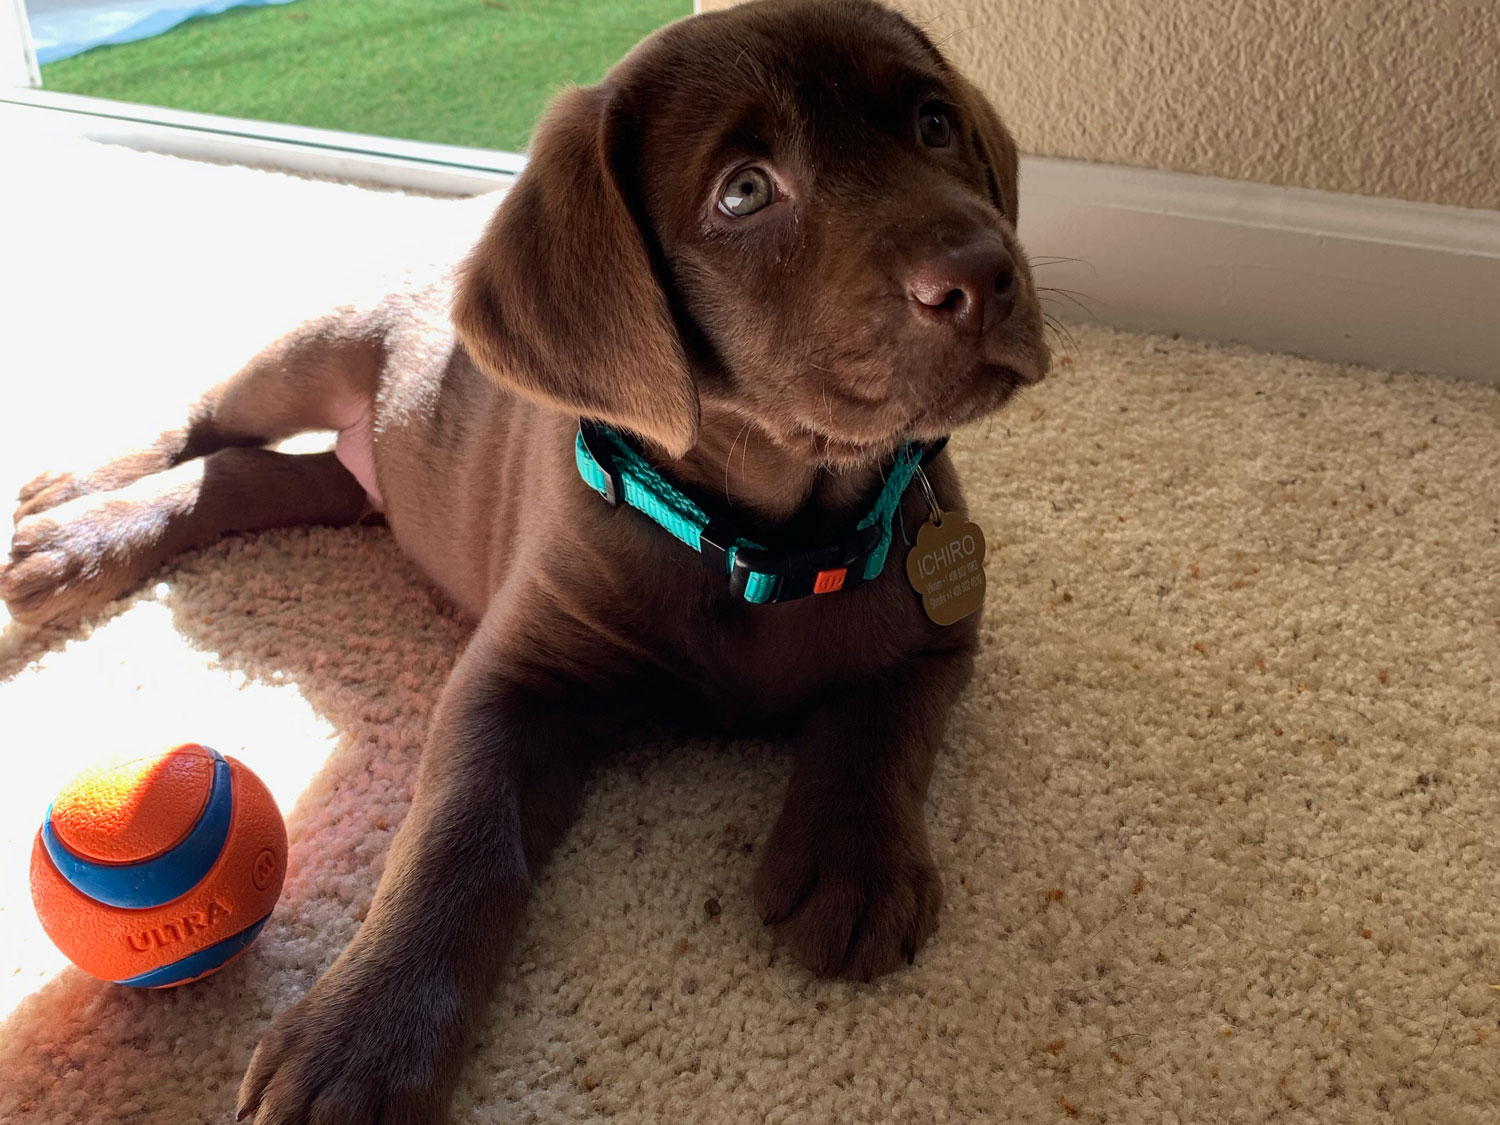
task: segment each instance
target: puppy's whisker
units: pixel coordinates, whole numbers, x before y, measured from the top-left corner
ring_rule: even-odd
[[[1063,294],[1076,299],[1088,296],[1079,291],[1060,287],[1040,287],[1039,292],[1045,292]]]
[[[1076,265],[1087,269],[1090,275],[1096,280],[1099,276],[1097,267],[1088,259],[1062,256],[1038,256],[1034,257],[1027,255],[1027,263],[1035,270],[1061,265]]]
[[[1076,338],[1063,320],[1044,309],[1042,313],[1045,324],[1066,353],[1073,354],[1077,352],[1078,348]]]
[[[1042,294],[1055,294],[1075,305],[1092,318],[1098,319],[1094,310],[1085,302],[1077,291],[1053,287],[1039,287],[1037,289],[1039,300],[1046,301]]]
[[[1063,321],[1053,314],[1044,310],[1042,314],[1046,325],[1060,339],[1064,339],[1076,347],[1076,341],[1071,332]]]
[[[966,27],[957,29],[940,39],[935,40],[934,45],[940,47],[944,45],[959,36],[977,30],[978,25],[973,25]]]
[[[733,453],[741,438],[747,436],[751,423],[748,419],[742,428],[737,434],[726,456],[724,483],[724,491],[726,502],[732,505],[731,484],[730,476]],[[745,474],[745,455],[742,453],[742,479]],[[746,455],[748,450],[748,439],[746,445]]]
[[[1072,355],[1077,353],[1078,347],[1076,339],[1063,323],[1051,314],[1044,311],[1043,316],[1047,326],[1064,346],[1064,351],[1068,354]]]

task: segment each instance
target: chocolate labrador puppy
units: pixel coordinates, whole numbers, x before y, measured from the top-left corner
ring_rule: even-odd
[[[302,324],[192,406],[184,426],[92,473],[43,477],[24,490],[1,592],[19,621],[66,620],[98,609],[178,552],[226,533],[305,523],[348,524],[380,509],[399,544],[479,624],[435,707],[414,797],[365,922],[337,962],[265,1033],[241,1087],[241,1114],[262,1122],[427,1122],[444,1115],[464,1042],[541,866],[573,817],[585,768],[624,722],[707,717],[734,728],[770,722],[795,731],[795,769],[754,878],[755,909],[810,971],[868,979],[910,961],[934,927],[942,892],[924,830],[924,798],[947,712],[969,676],[977,619],[935,625],[904,574],[905,543],[937,505],[962,510],[958,481],[939,444],[952,429],[995,410],[1049,367],[1036,293],[1015,233],[1017,150],[995,113],[917,27],[868,0],[764,0],[673,24],[647,39],[596,86],[564,92],[541,120],[528,167],[495,207],[465,260],[379,302],[342,308]],[[338,430],[335,452],[292,456],[263,446],[308,429]]]

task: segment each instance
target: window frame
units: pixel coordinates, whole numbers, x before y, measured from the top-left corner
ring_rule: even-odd
[[[183,157],[294,172],[404,190],[469,196],[510,184],[527,161],[521,154],[188,112],[42,90],[0,90],[0,125],[23,128],[65,138],[83,139]]]
[[[184,111],[47,90],[42,85],[23,0],[0,0],[0,131],[22,129],[61,138],[83,139],[194,159],[245,165],[404,190],[470,196],[510,184],[527,162],[523,154]]]

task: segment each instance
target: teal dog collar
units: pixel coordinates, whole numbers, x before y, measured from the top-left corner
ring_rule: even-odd
[[[802,549],[769,550],[741,536],[727,517],[711,517],[649,464],[640,452],[610,427],[582,419],[575,443],[576,464],[582,479],[612,506],[624,505],[636,509],[683,543],[698,552],[707,568],[728,577],[732,593],[753,604],[768,604],[839,591],[880,575],[892,540],[892,522],[906,490],[924,460],[930,460],[946,443],[946,438],[931,445],[911,442],[900,448],[873,509],[853,531],[834,544]]]

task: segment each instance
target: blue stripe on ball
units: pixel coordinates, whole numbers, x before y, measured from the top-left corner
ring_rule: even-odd
[[[114,982],[123,985],[137,987],[161,987],[186,981],[216,969],[245,948],[254,940],[269,918],[268,914],[248,928],[206,948],[172,963],[144,973]]]
[[[80,857],[68,850],[53,829],[50,807],[42,832],[44,848],[63,877],[82,894],[103,904],[130,909],[151,909],[177,899],[198,885],[218,860],[228,836],[233,806],[232,781],[229,764],[217,751],[210,750],[215,760],[211,793],[206,806],[190,833],[181,843],[156,858],[129,864],[103,864]]]

